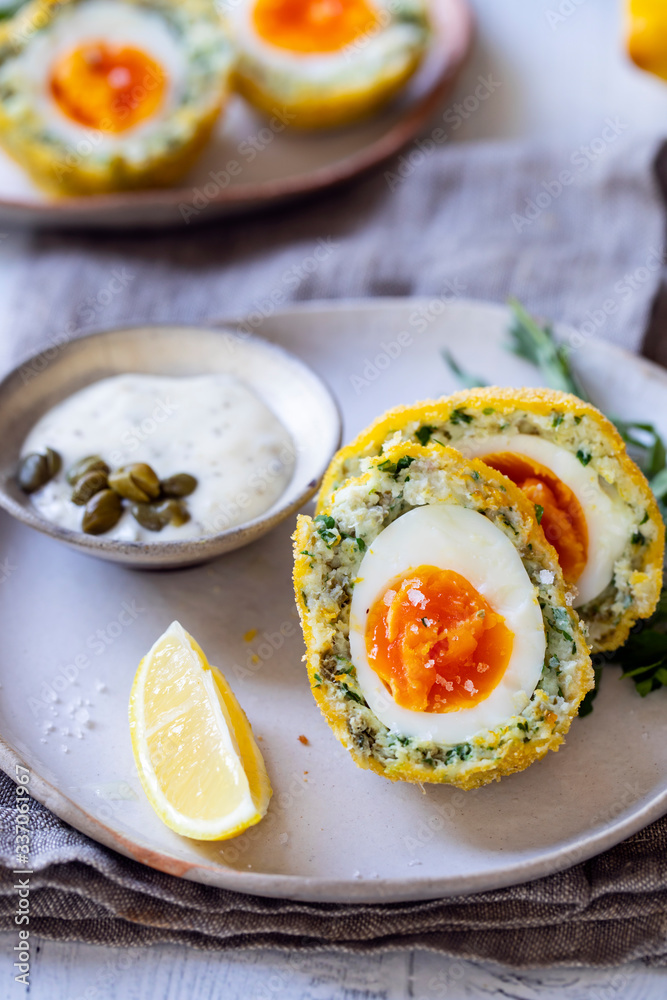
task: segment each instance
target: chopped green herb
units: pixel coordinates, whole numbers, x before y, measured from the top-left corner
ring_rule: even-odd
[[[646,511],[642,520],[639,525],[641,525],[646,524],[649,519],[649,515],[648,511]]]
[[[474,480],[478,481],[480,478],[480,474],[475,470],[474,469],[471,473],[471,478]]]
[[[579,449],[576,454],[576,456],[583,466],[587,466],[590,462],[592,458],[592,454],[588,451],[584,449]]]
[[[583,416],[579,415],[575,415],[574,418],[574,422],[577,426],[578,425],[582,422]]]
[[[485,407],[482,411],[484,415],[488,416],[494,413],[495,409],[492,407]]]
[[[541,524],[544,512],[544,507],[538,504],[535,504],[535,511],[536,517],[538,524]]]
[[[566,609],[562,608],[553,608],[553,620],[552,622],[553,628],[571,642],[573,642],[573,638],[570,630],[571,628],[571,622],[570,617]]]
[[[346,697],[347,697],[359,704],[364,704],[364,700],[344,682],[340,682],[340,686],[345,693]]]
[[[560,667],[560,660],[557,655],[553,654],[549,660],[549,666],[554,669]]]
[[[384,471],[397,477],[400,472],[406,469],[415,461],[414,457],[404,455],[395,463],[386,460],[378,465],[378,468]]]
[[[632,536],[631,540],[633,545],[643,545],[647,543],[647,539],[643,533],[637,530]]]
[[[317,682],[316,687],[320,686],[322,682],[322,678],[320,674],[318,673],[314,673],[314,678]]]
[[[552,426],[557,429],[562,423],[564,419],[564,414],[561,412],[556,412],[554,416],[552,422]]]
[[[457,424],[463,423],[468,424],[472,423],[474,417],[470,414],[466,413],[464,409],[460,408],[454,408],[450,417],[450,423]]]
[[[329,515],[317,515],[314,517],[314,521],[319,522],[327,529],[336,529],[336,523],[334,518]]]
[[[360,552],[365,552],[367,547],[365,542],[363,538],[359,537],[356,538],[356,543],[358,548]]]
[[[437,429],[433,426],[427,425],[423,425],[415,431],[415,436],[422,446],[426,446],[429,442],[433,433]]]

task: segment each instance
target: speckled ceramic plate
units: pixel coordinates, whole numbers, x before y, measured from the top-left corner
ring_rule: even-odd
[[[17,760],[30,767],[32,793],[75,827],[120,852],[159,869],[194,880],[250,893],[324,901],[398,901],[485,890],[546,875],[608,848],[667,811],[667,691],[641,699],[616,668],[607,668],[593,715],[575,722],[563,749],[528,770],[475,792],[393,783],[357,768],[319,715],[309,690],[301,658],[303,650],[291,592],[290,524],[283,523],[262,539],[203,567],[159,574],[133,571],[82,556],[4,516],[0,515],[0,629],[2,636],[0,722],[2,767],[13,775]],[[178,618],[226,674],[260,739],[275,792],[266,820],[231,842],[206,844],[184,840],[164,827],[148,805],[135,772],[128,733],[127,700],[138,661],[172,619]],[[536,371],[502,349],[508,317],[503,307],[394,299],[367,303],[315,304],[267,318],[261,332],[300,356],[328,380],[342,405],[347,439],[383,409],[455,388],[439,352],[447,346],[463,364],[490,380],[513,385],[538,384]],[[593,339],[574,353],[577,369],[598,405],[631,418],[651,418],[667,434],[667,372]]]
[[[388,160],[414,138],[443,104],[460,71],[471,46],[474,26],[467,0],[432,0],[434,37],[428,53],[419,70],[391,105],[377,116],[354,127],[314,133],[281,131],[269,128],[267,120],[253,111],[242,99],[234,96],[201,158],[179,188],[117,193],[112,195],[55,199],[36,189],[22,169],[0,150],[0,225],[114,228],[146,228],[197,224],[332,187]]]

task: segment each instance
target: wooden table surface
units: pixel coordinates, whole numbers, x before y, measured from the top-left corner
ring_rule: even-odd
[[[520,973],[411,951],[366,959],[325,953],[295,962],[275,953],[263,951],[228,956],[171,946],[132,950],[41,942],[32,964],[30,994],[32,1000],[210,1000],[404,1000],[454,1000],[491,996],[531,1000],[661,1000],[667,995],[667,972],[634,965],[612,970],[544,970]],[[667,124],[667,87],[629,65],[623,53],[621,0],[472,0],[480,23],[477,49],[450,103],[461,101],[474,90],[480,75],[492,74],[502,85],[469,117],[457,134],[458,142],[491,138],[556,137],[568,150],[593,141],[611,117],[627,135],[664,131]],[[12,938],[0,935],[0,1000],[15,998],[25,988],[13,982]],[[0,329],[2,325],[3,287],[11,286],[13,257],[24,238],[15,234],[7,241],[0,232]]]

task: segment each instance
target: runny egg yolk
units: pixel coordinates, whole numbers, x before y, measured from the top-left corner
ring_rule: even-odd
[[[572,490],[547,468],[534,460],[514,453],[504,452],[483,456],[484,462],[511,479],[535,505],[537,509],[541,508],[540,523],[546,537],[556,550],[565,580],[569,584],[575,584],[585,569],[588,556],[588,532],[585,516],[578,500]]]
[[[387,686],[395,702],[402,707],[421,712],[447,712],[471,707],[486,699],[503,677],[511,657],[514,637],[504,620],[463,576],[453,571],[423,565],[395,579],[369,611],[365,636],[369,663]]]
[[[275,46],[298,53],[307,54],[335,52],[344,48],[364,33],[375,29],[379,19],[375,10],[366,0],[257,0],[253,12],[254,27],[261,38]]]
[[[151,117],[163,101],[168,78],[161,66],[145,53],[134,47],[98,41],[85,43],[65,54],[52,66],[50,77],[50,89],[55,102],[66,116],[84,126],[114,133],[122,132]]]

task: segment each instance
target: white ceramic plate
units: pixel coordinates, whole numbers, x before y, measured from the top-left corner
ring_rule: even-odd
[[[75,827],[120,852],[155,867],[194,880],[251,893],[323,901],[399,901],[490,889],[546,875],[608,848],[667,811],[667,692],[661,690],[643,701],[615,667],[607,668],[593,715],[575,721],[564,748],[528,770],[475,792],[393,783],[357,768],[320,716],[309,691],[291,588],[290,524],[284,523],[258,542],[202,567],[163,574],[135,572],[80,555],[2,515],[0,519],[1,602],[0,729],[3,739],[0,762],[11,775],[18,759],[32,769],[31,792]],[[177,617],[227,675],[261,741],[275,793],[266,819],[236,840],[214,845],[188,841],[166,829],[148,806],[135,772],[128,733],[127,701],[136,665],[158,634]],[[479,375],[504,384],[539,384],[537,372],[502,349],[508,317],[503,307],[395,298],[367,303],[314,304],[268,318],[260,332],[300,356],[328,381],[342,404],[348,438],[386,407],[452,390],[455,384],[439,355],[444,345]],[[595,401],[624,417],[653,419],[667,435],[667,373],[604,343],[589,340],[575,355],[576,366]]]
[[[68,227],[143,228],[197,224],[336,185],[392,157],[420,132],[451,90],[471,46],[473,30],[468,0],[431,0],[435,36],[423,64],[401,94],[384,112],[359,126],[319,133],[299,133],[267,128],[267,121],[240,98],[234,97],[200,160],[179,188],[129,192],[101,196],[55,199],[36,189],[22,169],[0,150],[0,224]]]

